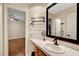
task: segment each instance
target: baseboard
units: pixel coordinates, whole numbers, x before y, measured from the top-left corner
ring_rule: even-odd
[[[24,38],[18,38],[14,39],[8,39],[11,40],[22,39],[26,39]]]

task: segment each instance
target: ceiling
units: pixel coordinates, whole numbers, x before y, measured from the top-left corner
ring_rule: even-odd
[[[45,6],[49,3],[9,3],[5,5],[8,5],[8,17],[12,17],[19,20],[20,21],[25,21],[25,16],[26,18],[25,14],[26,8],[28,5],[29,7],[33,6],[31,7],[36,6]]]
[[[5,5],[11,6],[15,6],[16,8],[16,6],[24,8],[27,6],[38,6],[36,5],[45,6],[49,4],[50,3],[8,3]]]
[[[54,14],[64,10],[68,8],[76,5],[76,3],[59,3],[55,5],[50,8],[49,11],[50,14]]]
[[[11,17],[15,19],[18,19],[20,21],[25,21],[25,12],[23,11],[18,10],[14,9],[8,8],[8,17],[10,18]]]
[[[48,5],[48,3],[29,3],[29,6],[44,6]]]

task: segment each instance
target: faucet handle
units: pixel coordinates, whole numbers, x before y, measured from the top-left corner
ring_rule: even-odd
[[[57,42],[57,37],[55,37],[55,39],[53,41],[55,45],[59,45]]]

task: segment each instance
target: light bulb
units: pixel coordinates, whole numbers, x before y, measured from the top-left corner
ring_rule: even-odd
[[[13,21],[15,19],[11,18],[10,20]]]

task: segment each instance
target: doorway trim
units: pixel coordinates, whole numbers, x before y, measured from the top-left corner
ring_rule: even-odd
[[[10,9],[10,7],[6,5],[8,4],[4,4],[4,56],[8,56],[9,55],[8,52],[9,52],[8,49],[8,14],[7,11],[9,7]],[[29,37],[29,25],[30,27],[29,22],[30,22],[29,18],[30,20],[29,15],[29,9],[26,5],[25,9],[26,8],[25,12],[27,17],[24,17],[28,20],[25,20],[25,56],[29,54],[26,54],[29,52],[27,51],[28,49],[27,50],[28,45],[27,47],[28,43],[27,44]],[[11,6],[11,8],[12,8],[12,7]],[[15,7],[15,9],[16,9],[16,8]],[[26,27],[27,27],[27,28],[26,29]],[[26,32],[27,32],[27,33],[26,34]],[[27,39],[26,40],[26,38],[27,38]]]

